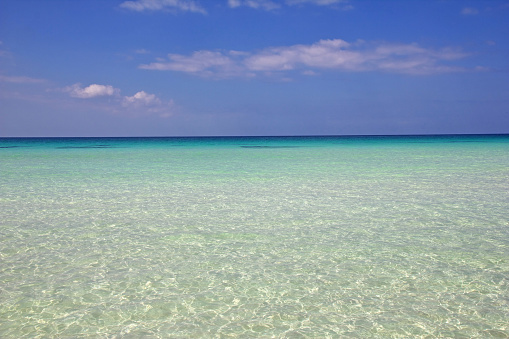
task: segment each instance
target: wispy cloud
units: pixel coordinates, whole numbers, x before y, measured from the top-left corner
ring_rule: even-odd
[[[175,105],[172,99],[166,102],[157,97],[155,94],[151,94],[144,91],[140,91],[131,96],[120,96],[120,89],[108,85],[92,84],[86,87],[83,87],[78,83],[64,88],[61,90],[73,98],[86,99],[92,99],[100,97],[110,97],[113,99],[107,102],[103,102],[100,106],[95,106],[116,114],[127,114],[133,116],[156,114],[162,117],[168,117],[172,115],[175,109]]]
[[[150,51],[145,49],[139,49],[134,51],[136,52],[134,53],[139,54],[150,54]]]
[[[231,8],[243,7],[241,6],[257,9],[266,10],[268,11],[278,9],[284,6],[310,5],[327,6],[332,6],[335,8],[337,8],[346,10],[354,8],[350,3],[349,5],[349,0],[228,0],[228,6]]]
[[[281,6],[280,4],[270,0],[228,0],[228,4],[230,8],[235,8],[243,6],[252,8],[257,9],[268,10],[268,11],[280,8]]]
[[[163,10],[170,11],[175,11],[192,12],[206,14],[206,10],[196,2],[191,0],[136,0],[132,1],[126,1],[120,4],[120,7],[131,10],[140,12],[147,11],[159,11]]]
[[[45,83],[46,81],[45,79],[31,78],[32,77],[22,76],[8,76],[0,75],[0,82],[4,82],[20,84],[34,84]]]
[[[470,7],[466,7],[462,9],[461,12],[462,15],[475,15],[479,14],[479,10],[475,8]]]
[[[285,1],[287,5],[300,5],[309,4],[321,6],[332,6],[343,5],[346,7],[340,7],[344,9],[349,9],[354,8],[348,3],[351,1],[347,0],[287,0]]]
[[[422,47],[417,44],[403,44],[380,42],[369,42],[361,41],[350,43],[340,39],[321,40],[313,44],[273,47],[254,52],[230,51],[216,51],[204,50],[195,52],[190,55],[169,54],[167,58],[153,63],[139,65],[140,69],[155,70],[178,71],[206,77],[227,78],[240,76],[245,77],[253,77],[261,75],[298,71],[304,74],[315,74],[320,70],[330,70],[355,72],[378,71],[411,74],[428,74],[458,71],[462,68],[447,63],[467,56],[467,54],[453,48],[431,49]]]
[[[205,76],[211,76],[230,77],[234,76],[245,75],[246,67],[242,65],[242,59],[248,54],[231,51],[227,52],[211,51],[204,50],[195,52],[188,56],[177,54],[169,54],[167,60],[163,60],[153,63],[139,66],[141,69],[154,70],[164,70],[185,72]]]
[[[278,9],[284,6],[297,6],[308,5],[327,6],[344,10],[348,10],[353,8],[349,0],[227,0],[227,4],[230,8],[247,7],[261,10],[270,11]],[[148,11],[193,12],[198,13],[207,14],[207,10],[196,1],[190,0],[131,0],[122,2],[119,6],[126,9],[139,12]]]

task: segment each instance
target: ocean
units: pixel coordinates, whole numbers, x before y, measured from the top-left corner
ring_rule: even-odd
[[[443,135],[433,136],[122,138],[0,138],[0,338],[386,338],[485,337],[509,338],[509,135]]]

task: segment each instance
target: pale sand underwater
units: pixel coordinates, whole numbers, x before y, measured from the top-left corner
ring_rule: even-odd
[[[0,338],[143,338],[356,337],[432,338],[436,337],[509,338],[509,135],[479,136],[214,138],[92,138],[0,139]]]

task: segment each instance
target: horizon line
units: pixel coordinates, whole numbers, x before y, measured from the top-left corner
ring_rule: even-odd
[[[286,138],[297,137],[401,137],[446,136],[509,136],[509,132],[503,133],[437,133],[403,134],[318,134],[272,135],[198,135],[176,136],[96,136],[0,136],[0,139],[4,139],[23,138],[27,139],[32,138],[99,138],[174,138],[281,138],[288,137]]]

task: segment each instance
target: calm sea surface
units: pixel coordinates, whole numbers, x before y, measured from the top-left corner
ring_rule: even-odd
[[[435,337],[509,338],[509,135],[489,136],[329,137],[136,138],[76,138],[0,139],[0,338],[240,338]]]

